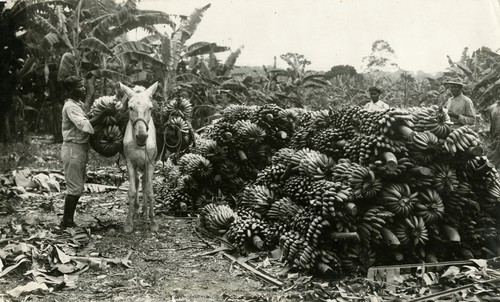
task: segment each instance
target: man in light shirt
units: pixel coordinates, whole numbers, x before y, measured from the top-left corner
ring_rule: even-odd
[[[443,83],[450,91],[453,96],[445,103],[445,107],[448,111],[451,121],[454,123],[455,127],[458,127],[466,125],[475,125],[475,111],[474,106],[470,98],[466,97],[462,92],[464,84],[461,80],[452,80]]]
[[[62,112],[62,128],[63,142],[61,150],[61,158],[64,165],[64,172],[66,184],[66,193],[63,217],[60,224],[60,228],[76,227],[74,220],[74,213],[79,199],[84,189],[86,166],[88,160],[89,142],[89,136],[94,133],[92,123],[96,122],[102,115],[98,115],[90,121],[83,110],[83,105],[82,101],[85,96],[86,91],[83,78],[76,76],[69,76],[63,83],[67,96]]]
[[[389,108],[388,104],[380,100],[379,99],[379,98],[382,93],[381,89],[380,89],[376,87],[370,87],[368,91],[369,91],[369,94],[372,101],[366,104],[363,108],[372,111],[379,111],[389,109]]]

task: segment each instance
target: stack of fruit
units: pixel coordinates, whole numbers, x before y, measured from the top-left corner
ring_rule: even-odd
[[[226,196],[235,213],[234,219],[223,219],[218,207],[202,208],[201,217],[219,217],[223,223],[211,224],[210,230],[220,235],[224,233],[242,254],[281,246],[283,253],[282,260],[299,269],[327,274],[353,274],[366,271],[370,265],[460,259],[471,257],[490,257],[496,254],[500,241],[500,183],[496,169],[482,154],[481,143],[476,133],[467,126],[459,127],[453,126],[438,108],[393,109],[372,112],[354,106],[334,111],[309,112],[278,109],[272,106],[262,108],[238,106],[229,109],[209,129],[193,152],[198,156],[191,155],[185,159],[179,175],[184,193],[196,200],[210,201],[210,196]]]

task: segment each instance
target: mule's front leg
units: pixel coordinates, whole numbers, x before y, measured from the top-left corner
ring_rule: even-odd
[[[129,180],[128,203],[128,212],[127,217],[124,228],[124,233],[130,233],[133,231],[134,223],[133,221],[136,211],[138,189],[138,185],[139,181],[137,172],[132,165],[127,163],[128,172],[129,176]]]
[[[154,166],[148,164],[146,171],[144,174],[145,179],[143,188],[144,196],[144,203],[149,205],[148,214],[150,222],[150,231],[154,232],[158,231],[158,226],[154,219],[154,205],[155,203],[153,187],[153,182]]]

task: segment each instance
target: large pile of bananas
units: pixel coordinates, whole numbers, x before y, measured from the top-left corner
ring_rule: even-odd
[[[500,181],[497,171],[485,156],[477,134],[469,127],[452,125],[444,112],[436,107],[369,111],[356,107],[317,112],[282,110],[274,106],[253,107],[233,106],[223,112],[222,117],[208,128],[191,155],[179,159],[180,179],[192,181],[197,185],[180,185],[197,203],[201,210],[201,219],[211,232],[225,235],[242,254],[281,246],[282,260],[299,269],[314,273],[343,275],[364,272],[372,265],[460,259],[467,257],[490,257],[497,254],[500,241]],[[234,210],[233,214],[219,207],[203,204],[211,199],[205,196],[228,196],[225,204]]]

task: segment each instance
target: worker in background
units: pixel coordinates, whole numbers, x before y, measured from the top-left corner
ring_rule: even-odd
[[[376,87],[371,86],[368,91],[371,99],[371,102],[366,103],[363,108],[372,111],[379,111],[389,109],[389,105],[379,99],[381,94],[382,94],[382,90]]]
[[[463,89],[464,83],[460,80],[451,80],[443,83],[451,91],[452,97],[448,99],[445,105],[447,112],[455,126],[474,125],[476,119],[474,106],[470,98],[469,98],[463,94]]]

